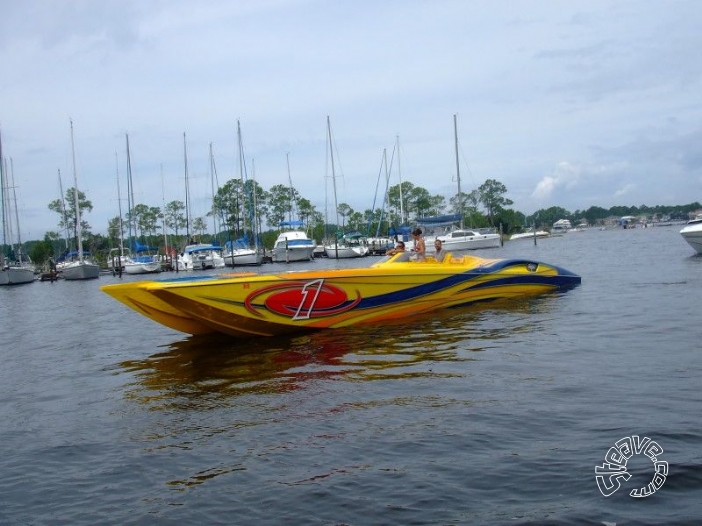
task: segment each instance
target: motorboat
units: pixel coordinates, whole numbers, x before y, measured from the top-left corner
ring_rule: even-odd
[[[554,234],[559,233],[565,233],[571,231],[573,228],[571,221],[567,219],[560,219],[553,223],[552,227],[552,231]]]
[[[222,258],[221,246],[209,244],[196,244],[186,246],[183,252],[179,258],[183,263],[186,270],[201,270],[222,268],[226,265],[223,256]]]
[[[512,234],[509,239],[511,241],[523,239],[533,239],[534,237],[539,238],[549,237],[550,233],[544,230],[540,230],[534,231],[535,230],[530,230],[526,232]]]
[[[413,260],[410,252],[402,252],[386,258],[369,267],[337,269],[316,269],[270,273],[245,272],[214,275],[192,275],[188,277],[154,281],[143,281],[101,286],[104,292],[145,316],[170,328],[189,334],[222,333],[237,337],[270,336],[400,319],[441,309],[564,290],[581,284],[580,276],[560,267],[528,259],[486,259],[468,255],[459,256],[447,253],[441,262],[428,255],[424,261]]]
[[[702,214],[698,214],[695,218],[689,221],[686,225],[680,232],[681,235],[687,242],[698,254],[702,254]]]
[[[271,253],[273,262],[284,262],[311,261],[314,257],[314,250],[317,244],[308,237],[304,231],[296,230],[288,230],[280,233],[275,242]]]
[[[456,229],[446,234],[436,236],[435,239],[442,241],[444,250],[452,252],[490,248],[498,248],[502,246],[501,236],[492,229]],[[427,238],[426,242],[430,243],[433,241]]]

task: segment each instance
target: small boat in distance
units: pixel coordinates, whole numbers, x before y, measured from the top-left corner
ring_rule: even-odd
[[[526,259],[485,259],[467,255],[455,257],[448,252],[441,262],[428,255],[425,261],[411,260],[411,253],[404,252],[383,259],[370,267],[261,273],[246,272],[155,281],[142,281],[103,286],[103,291],[143,315],[170,328],[190,334],[221,333],[244,338],[276,335],[400,319],[445,308],[462,306],[569,289],[581,283],[581,277],[560,267]]]
[[[695,218],[690,220],[680,232],[681,235],[685,240],[698,254],[702,254],[702,214],[697,214]]]
[[[565,233],[570,231],[573,229],[571,221],[567,219],[560,219],[555,222],[552,226],[552,234]]]
[[[511,241],[523,239],[533,239],[534,237],[539,238],[549,237],[550,233],[544,230],[539,230],[535,231],[531,228],[529,231],[518,233],[512,234],[509,239]]]

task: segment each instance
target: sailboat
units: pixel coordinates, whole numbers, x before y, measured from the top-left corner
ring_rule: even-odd
[[[240,175],[243,191],[248,194],[244,200],[248,214],[250,228],[253,240],[249,240],[248,235],[245,234],[243,238],[232,241],[227,241],[225,251],[223,255],[226,266],[262,265],[262,255],[258,248],[257,223],[255,215],[255,185],[247,185],[247,181],[244,157],[243,144],[241,130],[239,121],[237,121],[237,132],[239,152]]]
[[[6,161],[2,154],[2,139],[0,134],[0,205],[2,211],[3,243],[0,252],[0,285],[11,285],[35,282],[34,267],[28,257],[24,254],[20,234],[19,219],[14,182],[14,172],[12,168],[12,187],[14,199],[15,224],[16,228],[16,239],[17,243],[11,242],[14,259],[11,261],[5,257],[4,249],[8,244],[8,237],[12,238],[11,218],[12,220],[10,193],[9,195],[10,183],[8,178]]]
[[[217,268],[222,268],[225,266],[224,259],[221,254],[221,247],[218,245],[199,243],[193,243],[190,232],[190,194],[188,172],[188,164],[186,134],[183,132],[184,158],[186,221],[186,230],[188,242],[183,252],[178,258],[177,264],[179,269],[183,268],[188,271],[193,270],[203,270]]]
[[[427,246],[433,246],[434,238],[442,241],[443,249],[448,252],[458,252],[462,251],[489,248],[499,248],[501,244],[501,236],[492,229],[482,229],[464,228],[463,221],[463,197],[461,191],[460,169],[457,124],[457,118],[454,113],[454,129],[457,185],[457,194],[459,202],[459,209],[458,214],[436,217],[421,218],[416,221],[419,225],[431,229],[454,226],[459,221],[459,228],[440,235],[426,237]]]
[[[84,257],[82,241],[82,233],[81,216],[79,204],[79,194],[75,158],[73,122],[70,120],[71,136],[72,160],[74,183],[74,209],[76,221],[76,233],[78,249],[77,254],[78,260],[65,264],[62,268],[63,277],[67,280],[77,280],[94,279],[99,277],[99,266]]]
[[[124,269],[125,273],[130,275],[156,273],[161,271],[161,264],[157,257],[147,254],[151,247],[142,247],[137,241],[132,232],[133,223],[132,210],[134,206],[134,192],[132,176],[130,148],[128,134],[125,134],[126,140],[127,167],[128,189],[129,238],[131,247],[133,245],[135,254],[128,259],[124,264]],[[148,252],[140,256],[140,252]],[[139,250],[143,248],[147,250]]]
[[[123,233],[124,231],[121,204],[121,194],[119,176],[119,171],[117,153],[115,151],[116,180],[117,184],[118,220],[117,228],[118,227],[119,248],[114,248],[110,249],[107,263],[108,265],[108,269],[114,274],[120,274],[124,269],[124,264],[130,261],[129,252],[129,248],[125,249],[124,244]]]
[[[365,237],[357,233],[339,236],[338,233],[332,243],[325,243],[324,250],[327,257],[336,259],[361,257],[368,255],[369,249]],[[327,117],[327,126],[331,165],[334,196],[334,204],[338,222],[338,206],[334,158],[333,145],[329,115]]]

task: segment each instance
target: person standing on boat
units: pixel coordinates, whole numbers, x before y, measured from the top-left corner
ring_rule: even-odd
[[[424,238],[422,236],[422,231],[420,228],[416,228],[412,231],[412,235],[414,239],[414,250],[417,256],[417,261],[425,261],[426,250]]]
[[[436,239],[434,243],[435,251],[435,258],[437,262],[441,262],[443,259],[445,255],[445,251],[443,251],[442,242],[440,239]]]

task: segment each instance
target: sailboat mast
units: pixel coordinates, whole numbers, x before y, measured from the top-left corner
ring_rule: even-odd
[[[0,133],[0,208],[2,208],[2,246],[0,250],[0,264],[4,264],[4,252],[7,239],[7,232],[6,211],[7,207],[6,204],[5,185],[6,187],[5,178],[4,159],[2,153],[2,142],[1,131]]]
[[[402,188],[402,180],[400,158],[400,151],[399,134],[396,138],[398,157],[398,171],[400,184],[399,185],[400,207],[400,226],[404,225],[404,210]]]
[[[211,174],[212,210],[213,218],[214,238],[218,241],[218,216],[216,207],[215,202],[215,171],[216,173],[215,164],[213,150],[213,144],[211,141],[209,144],[210,170]]]
[[[454,113],[454,124],[455,146],[456,170],[457,177],[458,199],[459,210],[460,218],[460,227],[462,230],[464,226],[463,215],[463,197],[461,191],[460,169],[459,160],[458,138],[457,127],[457,117]]]
[[[76,165],[75,158],[74,136],[73,123],[71,118],[70,120],[72,155],[72,161],[74,184],[74,204],[76,220],[76,234],[77,240],[79,260],[82,264],[83,260],[82,234],[81,215],[79,206],[79,202]]]
[[[293,218],[293,209],[295,201],[295,196],[291,178],[289,158],[289,151],[286,155],[286,159],[288,176],[289,181],[290,193],[290,202],[289,217],[289,221],[292,222]]]
[[[129,141],[128,134],[125,133],[126,141],[127,171],[127,182],[128,186],[127,190],[128,198],[128,211],[129,239],[130,247],[136,251],[136,243],[132,242],[136,233],[136,225],[134,225],[134,230],[132,227],[134,220],[132,212],[134,205],[135,207],[134,196],[134,192],[131,167],[131,161]]]
[[[120,253],[120,258],[123,258],[124,254],[124,250],[123,229],[123,222],[121,204],[121,193],[119,176],[118,157],[117,151],[115,151],[116,178],[117,182],[118,195],[119,231]],[[122,263],[122,259],[120,259],[120,267]]]
[[[20,231],[18,209],[17,204],[16,189],[14,175],[14,166],[12,157],[10,157],[10,171],[14,205],[15,217],[15,225],[17,233],[17,248],[15,254],[18,262],[21,264],[23,263],[22,255],[23,251],[23,247],[21,239],[21,235]]]
[[[184,131],[183,135],[184,155],[184,166],[185,188],[185,195],[186,217],[186,233],[187,239],[186,243],[189,244],[190,242],[190,203],[189,205],[190,198],[188,174],[187,146],[186,141],[186,134]]]
[[[166,256],[170,254],[168,242],[166,219],[166,215],[165,212],[162,216],[162,224],[164,236],[164,248]],[[165,192],[165,184],[163,168],[163,164],[161,162],[160,167],[160,171],[162,186],[162,204],[164,213],[166,209]]]
[[[330,156],[332,175],[334,198],[335,211],[336,215],[337,226],[338,228],[339,217],[337,197],[337,192],[335,176],[335,168],[333,150],[333,146],[331,130],[329,115],[327,117],[328,130],[328,134],[330,149]]]
[[[333,144],[331,131],[330,120],[329,116],[327,116],[328,132],[330,151],[330,155],[332,175],[333,186],[334,196],[334,201],[336,217],[336,222],[337,230],[338,232],[339,215],[337,197],[337,192],[335,176],[334,156],[333,151]],[[338,260],[338,247],[339,241],[338,236],[335,232],[335,256]]]
[[[244,165],[243,141],[241,132],[240,121],[237,119],[237,135],[239,154],[239,162],[240,172],[241,190],[240,194],[241,202],[237,207],[237,236],[240,232],[238,230],[239,225],[238,222],[240,216],[242,223],[242,229],[245,236],[246,232],[246,222],[245,220],[246,216],[243,212],[247,212],[246,199],[246,179]]]
[[[58,178],[60,194],[60,199],[61,209],[64,227],[64,236],[65,246],[67,253],[69,248],[67,232],[68,228],[68,219],[67,212],[65,204],[63,187],[62,184],[62,180],[60,172],[60,169],[58,169]]]

